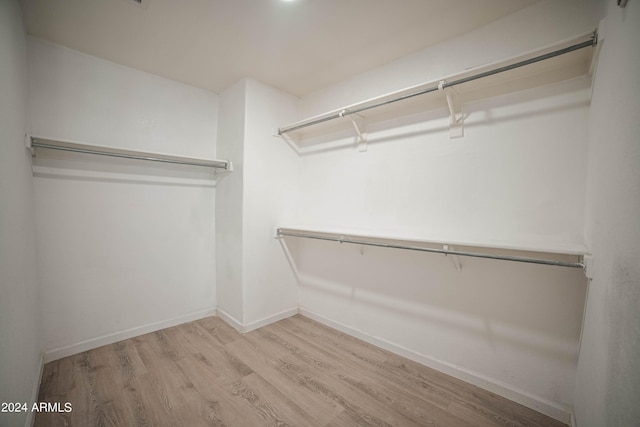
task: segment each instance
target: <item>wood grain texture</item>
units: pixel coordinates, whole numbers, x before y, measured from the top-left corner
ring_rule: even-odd
[[[45,364],[39,395],[40,402],[62,403],[71,402],[73,409],[70,413],[36,413],[35,426],[362,426],[563,426],[563,424],[523,406],[329,328],[302,316],[297,315],[244,335],[238,333],[219,318],[212,317],[130,339]]]

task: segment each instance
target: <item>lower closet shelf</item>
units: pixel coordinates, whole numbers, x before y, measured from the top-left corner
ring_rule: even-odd
[[[480,258],[556,266],[561,267],[586,269],[590,262],[590,256],[585,249],[577,246],[554,249],[540,247],[539,245],[503,245],[457,241],[444,241],[440,239],[428,239],[369,233],[354,232],[350,230],[324,229],[301,227],[279,227],[276,232],[276,237],[295,237],[388,248],[418,251],[458,256]],[[514,256],[513,252],[518,252]]]

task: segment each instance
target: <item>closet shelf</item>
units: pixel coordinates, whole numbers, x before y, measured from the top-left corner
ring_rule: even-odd
[[[89,145],[72,142],[54,140],[37,137],[31,137],[27,139],[27,147],[35,157],[37,148],[60,150],[88,154],[123,158],[156,162],[176,164],[221,169],[229,172],[233,170],[231,161],[223,160],[212,160],[154,153],[93,145]]]
[[[547,247],[537,244],[517,244],[486,242],[481,242],[410,237],[396,234],[371,233],[354,230],[342,229],[330,229],[313,227],[291,226],[276,229],[276,237],[296,237],[389,248],[410,250],[458,256],[494,259],[584,269],[590,261],[590,256],[586,248],[580,245],[557,245],[553,247]]]
[[[462,125],[463,119],[459,104],[558,82],[590,74],[597,41],[596,33],[592,32],[553,45],[489,64],[469,69],[459,73],[420,84],[340,108],[280,127],[277,131],[277,136],[292,137],[297,140],[302,140],[341,131],[355,127],[360,143],[365,137],[365,126],[367,122],[380,121],[434,109],[448,108],[452,127]]]

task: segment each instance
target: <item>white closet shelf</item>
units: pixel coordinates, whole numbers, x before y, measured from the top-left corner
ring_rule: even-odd
[[[590,74],[595,51],[597,37],[595,33],[588,33],[539,49],[489,64],[469,69],[462,72],[406,88],[343,107],[280,127],[277,131],[278,136],[290,136],[297,140],[302,140],[341,131],[355,127],[360,139],[365,131],[363,123],[379,121],[430,110],[448,108],[451,114],[452,124],[458,120],[460,111],[456,104],[465,103],[513,92],[563,81]]]
[[[424,236],[410,236],[399,234],[372,232],[350,229],[311,227],[305,226],[289,226],[277,228],[275,237],[297,237],[391,248],[412,250],[436,253],[485,258],[578,268],[584,269],[589,253],[583,245],[567,243],[551,246],[543,245],[538,242],[526,242],[516,243],[493,241],[478,241],[453,239],[431,238]]]
[[[209,159],[205,159],[139,151],[95,145],[90,145],[73,142],[56,140],[32,136],[27,139],[27,147],[35,157],[37,148],[58,150],[97,155],[165,163],[178,164],[218,169],[223,169],[227,171],[233,171],[232,162],[225,160]]]

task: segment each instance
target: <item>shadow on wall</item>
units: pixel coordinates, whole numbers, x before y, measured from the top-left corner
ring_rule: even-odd
[[[576,363],[586,289],[586,279],[582,271],[564,268],[484,259],[461,258],[462,271],[456,270],[451,260],[442,255],[317,241],[300,241],[299,263],[289,257],[291,265],[297,271],[300,287],[320,296],[329,311],[339,309],[375,313],[381,317],[396,316],[413,319],[415,324],[453,332],[458,336],[465,335],[480,336],[492,346],[501,345],[515,346],[528,352],[538,352],[567,363]],[[320,309],[308,307],[313,311]]]

